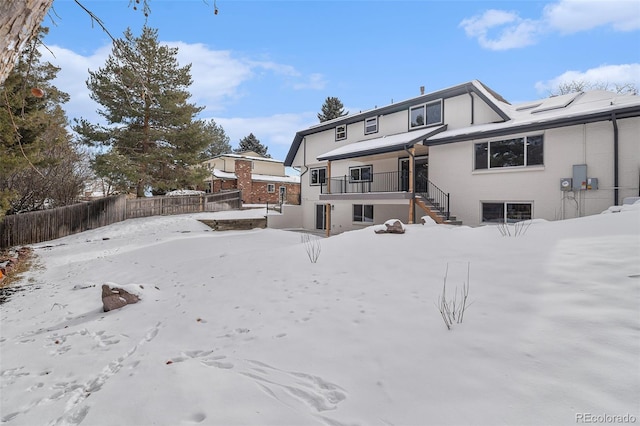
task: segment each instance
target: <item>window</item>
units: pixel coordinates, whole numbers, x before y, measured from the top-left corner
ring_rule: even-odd
[[[322,167],[320,168],[312,168],[310,171],[310,185],[322,185],[326,183],[326,173],[327,169],[326,167]]]
[[[347,128],[345,123],[344,125],[340,125],[336,127],[335,132],[335,139],[336,141],[343,140],[347,138]]]
[[[475,144],[474,150],[475,160],[475,170],[493,168],[527,166],[543,165],[543,135],[530,136],[503,140],[487,142]]]
[[[488,202],[486,203],[482,203],[482,222],[497,223],[511,223],[532,219],[532,203],[520,203],[498,202]]]
[[[369,205],[355,204],[353,207],[353,222],[373,223],[373,205]]]
[[[366,135],[376,133],[378,132],[378,117],[376,116],[377,117],[372,117],[365,119],[364,124],[364,134]]]
[[[363,166],[351,167],[349,168],[350,176],[350,182],[371,182],[373,179],[372,170],[372,166]]]
[[[410,129],[438,124],[442,124],[442,99],[437,101],[433,102],[411,107],[409,111],[409,117],[410,121],[409,126]]]
[[[274,193],[275,191],[275,184],[267,184],[267,192],[270,193]]]

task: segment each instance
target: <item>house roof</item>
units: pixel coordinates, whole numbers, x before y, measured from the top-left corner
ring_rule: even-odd
[[[572,93],[513,105],[478,80],[473,81],[413,98],[383,107],[338,118],[312,126],[304,130],[297,132],[284,162],[285,166],[291,166],[305,136],[334,128],[337,124],[349,124],[360,121],[369,116],[388,114],[406,109],[410,106],[433,100],[473,93],[483,99],[504,121],[448,130],[443,129],[426,137],[425,145],[435,145],[463,141],[475,138],[489,138],[521,132],[527,132],[607,120],[640,116],[640,95],[620,94],[598,90],[579,93]],[[367,146],[372,149],[372,153],[393,151],[390,147],[391,142],[379,138],[356,142],[320,155],[317,159],[326,160],[342,158],[368,154]],[[407,137],[416,131],[393,135],[401,139]],[[404,144],[398,144],[395,149],[401,149]],[[389,151],[384,151],[385,147],[389,147]]]
[[[529,132],[553,128],[599,121],[610,120],[613,114],[619,119],[636,116],[640,116],[640,96],[596,90],[587,92],[573,93],[525,103],[509,106],[511,119],[500,123],[492,123],[448,130],[429,137],[425,144],[434,145],[457,142],[477,138],[488,138],[523,132]]]
[[[508,114],[510,104],[499,95],[477,80],[473,81],[450,87],[395,103],[386,106],[344,116],[318,124],[297,132],[284,162],[285,166],[291,166],[298,150],[305,136],[331,129],[340,124],[349,124],[364,120],[364,118],[375,115],[385,115],[404,110],[410,106],[443,98],[448,98],[465,94],[469,94],[473,93],[484,100],[497,114],[505,120],[511,118]]]
[[[217,155],[209,159],[208,161],[219,158],[227,157],[225,158],[244,159],[258,161],[282,163],[282,161],[275,159],[261,156],[253,151],[248,151],[240,153],[230,153]]]
[[[364,140],[346,145],[317,156],[317,160],[334,160],[358,157],[364,155],[378,154],[396,151],[404,148],[408,148],[421,141],[446,129],[447,125],[440,125],[440,126],[392,135],[388,135],[376,138]]]
[[[251,174],[252,180],[257,181],[275,182],[298,183],[300,182],[300,176],[279,176],[259,174]],[[212,172],[213,176],[220,179],[227,179],[232,180],[237,179],[236,174],[231,172],[227,172],[214,168]]]

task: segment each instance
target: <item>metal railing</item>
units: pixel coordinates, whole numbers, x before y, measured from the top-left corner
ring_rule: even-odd
[[[429,180],[425,178],[419,179],[416,180],[416,186],[415,190],[416,194],[421,196],[421,197],[435,208],[439,210],[446,220],[450,220],[450,194],[443,191]]]
[[[355,181],[346,175],[338,178],[334,177],[329,179],[329,182],[326,182],[321,185],[321,193],[326,194],[364,193],[377,192],[399,192],[408,191],[408,173],[405,171],[393,171],[389,172],[373,173],[369,180],[361,180]]]

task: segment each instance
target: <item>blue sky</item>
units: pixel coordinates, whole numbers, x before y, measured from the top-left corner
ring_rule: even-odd
[[[421,85],[429,92],[478,79],[513,103],[546,97],[562,81],[581,80],[612,84],[633,83],[640,88],[640,0],[463,1],[459,0],[428,1],[316,0],[278,1],[215,0],[219,13],[214,15],[214,0],[152,0],[147,25],[158,29],[161,42],[178,47],[180,65],[192,64],[192,101],[205,108],[200,117],[215,120],[231,138],[232,147],[251,132],[267,147],[272,157],[283,160],[297,131],[318,123],[317,114],[327,96],[337,96],[351,113],[417,96]],[[54,0],[53,7],[43,24],[51,28],[45,42],[55,57],[46,52],[43,57],[61,68],[56,86],[72,95],[66,107],[68,116],[98,121],[97,105],[90,100],[86,86],[87,70],[102,67],[110,50],[110,39],[73,0]],[[118,38],[128,26],[138,36],[145,20],[140,10],[134,11],[127,0],[82,0],[83,4],[102,20],[111,33]]]

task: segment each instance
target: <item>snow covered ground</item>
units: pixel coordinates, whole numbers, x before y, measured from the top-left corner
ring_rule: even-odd
[[[214,232],[196,219],[264,215],[264,209],[135,219],[34,246],[38,264],[22,277],[22,290],[0,307],[0,421],[8,425],[521,425],[569,425],[598,420],[640,421],[640,210],[635,205],[619,212],[560,222],[534,221],[522,236],[505,238],[495,226],[473,227],[407,225],[405,234],[376,234],[369,228],[304,243],[300,233],[269,229]],[[447,272],[448,297],[469,278],[469,304],[462,322],[448,331],[436,306]],[[142,294],[141,302],[110,312],[102,312],[101,287],[105,282],[136,289]],[[310,261],[306,250],[312,242],[321,248],[316,264]]]

